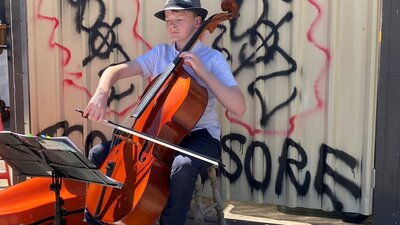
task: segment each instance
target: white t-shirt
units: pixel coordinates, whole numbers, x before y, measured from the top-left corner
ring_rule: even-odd
[[[198,41],[192,49],[191,52],[195,53],[200,59],[208,70],[223,84],[228,87],[237,86],[237,82],[234,78],[230,68],[221,52],[206,46],[199,41]],[[149,51],[135,59],[140,65],[144,73],[144,76],[154,78],[163,72],[166,68],[176,57],[180,53],[176,50],[174,42],[173,44],[163,44],[157,45]],[[196,75],[191,67],[184,65],[184,69],[202,86],[206,88],[208,92],[208,103],[204,113],[192,131],[196,130],[206,128],[213,137],[219,140],[221,135],[220,128],[215,107],[216,101],[216,97],[200,78]]]

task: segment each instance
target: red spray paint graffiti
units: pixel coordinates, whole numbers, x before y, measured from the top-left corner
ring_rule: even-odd
[[[329,49],[318,43],[315,39],[315,32],[319,23],[323,15],[322,8],[315,0],[309,0],[309,2],[312,6],[316,8],[317,14],[308,31],[307,34],[308,41],[320,51],[322,52],[325,57],[325,62],[323,68],[319,73],[317,77],[314,82],[313,89],[314,87],[314,96],[316,100],[315,106],[311,108],[294,115],[289,118],[289,128],[286,130],[267,130],[256,128],[252,126],[246,122],[238,118],[236,118],[226,111],[225,115],[226,117],[231,123],[236,124],[246,129],[250,136],[255,136],[260,134],[268,136],[288,136],[293,133],[296,128],[296,121],[300,118],[309,116],[316,112],[325,108],[325,103],[323,94],[321,90],[322,85],[326,78],[331,64],[331,54]]]
[[[66,67],[70,62],[71,58],[71,51],[66,47],[56,42],[55,41],[55,35],[56,31],[59,27],[60,22],[57,18],[48,16],[41,14],[42,5],[44,0],[39,0],[38,5],[37,3],[36,10],[37,14],[35,16],[37,20],[41,20],[48,21],[52,23],[53,23],[53,27],[50,33],[50,36],[48,42],[50,48],[53,49],[58,49],[61,51],[62,55],[62,66],[64,71]],[[64,83],[65,83],[72,86],[82,90],[83,91],[87,94],[90,95],[88,90],[87,89],[76,84],[71,80],[65,78]],[[66,73],[75,77],[79,80],[82,76],[82,72],[66,72]]]
[[[44,0],[39,0],[39,1],[36,8],[37,15],[36,13],[36,18],[40,20],[40,19],[50,21],[52,24],[53,22],[53,28],[51,32],[49,40],[48,40],[50,49],[51,48],[59,48],[62,52],[62,63],[64,67],[70,62],[71,56],[71,52],[65,47],[60,44],[55,42],[55,33],[57,29],[59,26],[59,20],[57,19],[58,18],[45,16],[40,13],[43,1]]]
[[[48,42],[49,44],[49,48],[56,50],[60,50],[62,55],[62,62],[63,72],[68,75],[72,77],[72,79],[66,78],[62,82],[69,87],[76,89],[82,92],[90,98],[92,95],[90,91],[85,87],[75,82],[83,77],[83,72],[70,72],[66,71],[66,67],[67,67],[71,60],[72,56],[71,52],[69,48],[55,41],[55,35],[58,28],[59,30],[60,21],[56,17],[46,16],[41,13],[42,7],[44,0],[39,0],[36,6],[36,13],[35,17],[38,21],[41,20],[45,22],[51,22],[53,25],[50,34]],[[136,40],[144,44],[147,49],[151,49],[151,45],[138,33],[138,27],[140,12],[140,0],[135,0],[133,2],[136,6],[136,15],[133,27],[132,28],[132,34]],[[110,110],[107,114],[113,114],[119,117],[125,116],[138,104],[135,102],[126,107],[120,111]]]

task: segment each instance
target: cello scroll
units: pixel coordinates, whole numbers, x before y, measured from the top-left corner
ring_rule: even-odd
[[[239,8],[237,4],[236,0],[222,0],[221,7],[222,11],[224,11],[224,12],[217,14],[216,14],[209,18],[210,21],[208,23],[206,28],[205,29],[209,31],[211,33],[217,28],[218,24],[219,24],[224,21],[230,20],[232,19],[240,16],[239,11],[238,13]]]

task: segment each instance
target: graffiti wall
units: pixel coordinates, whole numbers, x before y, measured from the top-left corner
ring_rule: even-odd
[[[379,42],[380,1],[370,0],[337,1],[315,0],[260,0],[248,1],[238,0],[240,17],[231,21],[222,23],[212,34],[206,34],[201,40],[224,54],[246,98],[247,111],[241,118],[227,112],[222,108],[218,108],[223,132],[221,139],[223,151],[222,161],[226,166],[222,169],[221,180],[224,198],[228,199],[318,209],[371,214],[372,204],[376,89]],[[74,109],[83,109],[93,93],[103,70],[109,65],[128,61],[145,52],[157,43],[168,42],[163,22],[155,18],[152,14],[163,7],[164,0],[34,0],[27,1],[31,119],[31,132],[57,136],[68,135],[85,153],[95,144],[110,138],[112,131],[103,125],[83,119]],[[108,119],[121,123],[136,105],[148,82],[138,77],[121,81],[113,87],[109,100]],[[213,14],[220,12],[220,1],[207,1],[202,4]]]

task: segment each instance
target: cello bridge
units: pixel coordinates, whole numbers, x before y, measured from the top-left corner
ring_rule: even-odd
[[[138,143],[131,139],[125,136],[119,134],[115,134],[116,137],[130,144],[132,144],[136,146],[138,145]]]

